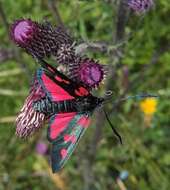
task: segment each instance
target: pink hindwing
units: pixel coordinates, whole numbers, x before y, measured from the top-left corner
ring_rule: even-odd
[[[62,132],[68,127],[68,123],[70,123],[70,122],[74,117],[77,114],[74,112],[70,112],[72,113],[63,113],[57,114],[51,117],[50,120],[49,136],[48,137],[50,141],[52,141],[59,137],[59,136],[61,133]]]
[[[51,140],[52,146],[52,168],[53,172],[56,172],[62,168],[71,155],[75,148],[78,143],[79,140],[82,136],[89,125],[90,123],[90,113],[84,114],[66,113],[62,113],[64,114],[57,114],[53,116],[50,120],[50,124],[48,130],[48,138],[50,142]],[[60,125],[57,124],[61,123],[60,124]]]

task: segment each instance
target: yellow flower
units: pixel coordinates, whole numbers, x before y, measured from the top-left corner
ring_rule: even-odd
[[[156,112],[157,104],[157,102],[158,104],[157,99],[153,98],[146,98],[146,99],[140,102],[140,107],[142,111],[143,111],[145,115],[152,115]]]

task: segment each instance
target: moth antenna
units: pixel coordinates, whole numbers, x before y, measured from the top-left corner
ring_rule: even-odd
[[[124,144],[122,143],[122,139],[120,135],[116,130],[110,120],[105,110],[106,109],[103,109],[105,114],[105,116],[109,124],[112,129],[112,130],[115,135],[119,140],[120,144]]]
[[[120,99],[119,101],[125,101],[131,99],[135,99],[139,100],[145,98],[158,98],[159,96],[158,95],[148,94],[136,94],[138,95],[128,96]]]
[[[126,96],[128,97],[118,98],[118,99],[114,101],[113,105],[117,105],[115,104],[126,101],[130,99],[134,99],[139,100],[146,98],[159,98],[159,96],[158,95],[148,94],[136,94],[138,95]],[[104,98],[105,99],[104,104],[109,103],[111,100],[112,94],[108,95],[106,92]]]

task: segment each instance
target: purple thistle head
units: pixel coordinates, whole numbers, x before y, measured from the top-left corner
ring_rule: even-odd
[[[49,146],[45,145],[47,144],[42,141],[40,141],[36,144],[36,148],[35,148],[37,153],[41,155],[45,155],[47,153],[48,147]]]
[[[128,0],[128,6],[137,13],[139,13],[137,14],[143,13],[147,11],[152,7],[154,3],[153,4],[153,0]]]
[[[11,36],[15,43],[16,43],[20,46],[24,48],[26,48],[29,43],[33,40],[34,36],[36,33],[37,28],[37,24],[34,22],[33,22],[29,19],[20,19],[22,20],[17,20],[11,27]]]
[[[32,135],[38,129],[42,127],[46,119],[45,115],[46,114],[35,111],[32,105],[33,105],[34,101],[36,101],[44,97],[45,95],[41,87],[37,81],[38,80],[34,80],[34,82],[30,91],[30,93],[28,97],[27,97],[21,110],[19,114],[16,119],[16,135],[20,137],[21,138],[26,138]]]
[[[13,41],[22,48],[24,48],[27,52],[28,53],[35,57],[43,58],[51,56],[51,55],[56,56],[61,44],[68,44],[70,45],[70,47],[73,42],[71,38],[66,32],[65,30],[59,27],[58,28],[54,28],[48,23],[40,23],[33,21],[30,19],[21,19],[16,21],[11,25],[10,34]]]
[[[89,88],[91,88],[98,87],[100,83],[104,78],[105,71],[102,65],[98,64],[98,63],[91,59],[83,59],[85,60],[81,60],[80,66],[77,72],[77,76],[78,80],[82,82],[83,84]]]

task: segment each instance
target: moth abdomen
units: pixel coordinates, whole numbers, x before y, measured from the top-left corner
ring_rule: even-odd
[[[54,113],[54,106],[52,105],[53,103],[47,98],[43,98],[33,103],[33,107],[36,111],[44,113],[47,115],[52,114],[50,113]]]
[[[75,102],[71,100],[67,100],[63,101],[53,102],[47,97],[43,98],[33,103],[33,107],[36,111],[44,113],[47,116],[52,115],[56,113],[61,113],[72,112],[76,112],[77,110],[75,106]]]

